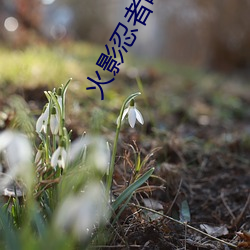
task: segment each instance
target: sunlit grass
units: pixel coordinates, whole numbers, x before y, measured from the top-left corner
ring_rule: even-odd
[[[85,81],[87,77],[87,71],[91,72],[91,70],[96,66],[94,62],[97,56],[94,49],[90,45],[73,43],[75,44],[71,44],[62,46],[46,46],[42,45],[36,46],[31,46],[21,50],[11,49],[0,45],[0,53],[1,57],[0,66],[0,84],[5,83],[9,83],[17,85],[27,86],[44,84],[53,86],[59,82],[63,82],[70,77],[71,77],[80,81]]]
[[[107,109],[117,110],[122,103],[122,101],[129,93],[138,91],[138,87],[136,83],[136,79],[129,76],[130,69],[137,69],[144,85],[143,87],[145,91],[143,99],[148,101],[148,105],[144,106],[151,120],[155,115],[166,120],[166,124],[170,124],[168,115],[178,112],[187,113],[183,116],[196,116],[196,113],[192,110],[197,104],[196,100],[203,102],[211,108],[213,117],[219,117],[219,119],[230,119],[244,116],[245,109],[242,109],[242,104],[239,100],[239,97],[233,93],[232,84],[228,88],[227,80],[224,76],[217,73],[207,72],[203,69],[171,63],[165,60],[151,59],[144,60],[129,52],[126,56],[125,62],[119,74],[115,77],[115,81],[103,87],[105,99],[105,101],[100,101],[100,93],[99,89],[86,91],[86,87],[93,85],[86,79],[89,77],[96,78],[95,71],[99,70],[103,80],[109,79],[114,75],[97,67],[96,62],[101,53],[105,53],[104,45],[98,45],[81,42],[67,42],[62,44],[44,45],[30,46],[21,50],[13,49],[5,46],[0,46],[0,86],[35,87],[39,85],[45,85],[49,87],[56,86],[64,82],[71,77],[73,78],[71,91],[73,101],[78,103],[82,107],[88,106],[88,110],[83,111],[91,117],[96,108],[101,106],[104,113],[104,117],[103,124],[109,124],[115,118],[105,113]],[[90,128],[92,121],[86,118],[84,124],[89,124]],[[149,113],[154,109],[153,115]],[[142,99],[140,103],[145,103]]]

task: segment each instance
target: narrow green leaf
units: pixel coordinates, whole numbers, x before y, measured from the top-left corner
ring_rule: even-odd
[[[140,171],[142,164],[141,166],[141,162],[140,151],[137,155],[137,160],[136,158],[137,162],[136,160],[136,166],[135,171],[138,173]]]
[[[17,234],[13,227],[10,224],[8,220],[8,215],[4,212],[3,211],[1,207],[0,210],[0,227],[1,227],[3,232],[6,245],[6,249],[9,250],[21,250],[20,242]]]
[[[35,211],[34,210],[33,219],[36,226],[37,232],[38,230],[38,234],[40,237],[44,236],[45,230],[45,223],[43,219],[41,214],[39,212]]]
[[[66,93],[68,86],[72,79],[71,77],[63,87],[62,93],[63,97]]]
[[[126,207],[133,195],[133,193],[131,193],[127,199],[123,204],[121,208],[120,207],[119,211],[114,219],[112,223],[113,226],[119,218],[122,213]]]
[[[112,203],[112,207],[114,211],[121,205],[123,201],[127,199],[132,193],[144,183],[146,182],[153,172],[154,170],[154,168],[149,169],[144,175],[139,178],[132,184],[121,193],[116,200]]]

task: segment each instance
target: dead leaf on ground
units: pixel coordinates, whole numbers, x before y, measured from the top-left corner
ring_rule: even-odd
[[[211,226],[206,224],[202,224],[201,223],[200,228],[208,234],[212,236],[217,237],[224,235],[227,235],[229,233],[227,227],[225,225],[219,226]]]
[[[240,239],[244,240],[242,242],[238,243],[238,247],[243,248],[249,248],[250,250],[250,232],[242,231],[244,232],[237,232],[237,234],[240,238]]]

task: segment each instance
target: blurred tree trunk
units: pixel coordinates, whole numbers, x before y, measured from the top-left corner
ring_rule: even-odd
[[[38,36],[41,38],[42,34],[40,33],[41,21],[42,21],[41,14],[41,4],[39,0],[15,0],[16,10],[16,16],[19,23],[18,33],[19,37],[19,41],[20,45],[24,45],[29,43]]]
[[[250,0],[222,0],[218,1],[214,0],[212,1],[210,0],[210,4],[213,4],[211,13],[212,17],[209,22],[207,26],[208,31],[209,35],[209,44],[211,53],[208,59],[208,62],[211,67],[214,68],[225,71],[230,71],[234,69],[242,69],[246,68],[250,66],[250,14]]]
[[[165,43],[164,54],[166,58],[179,62],[200,65],[219,70],[228,71],[239,69],[247,69],[250,65],[250,14],[250,0],[244,0],[182,0],[178,1],[172,0],[162,0],[161,4],[164,11],[165,9],[165,19],[164,23]],[[163,15],[163,10],[160,14]]]
[[[36,0],[16,0],[15,2],[16,6],[17,18],[19,21],[19,25],[21,25],[23,29],[37,31],[35,32],[39,31],[41,22],[41,5],[40,1]]]
[[[71,8],[73,9],[75,19],[74,22],[75,37],[79,39],[85,39],[89,41],[97,42],[98,43],[102,43],[107,42],[110,37],[111,33],[111,29],[108,23],[108,17],[114,13],[108,13],[108,10],[112,1],[108,0],[102,1],[104,0],[80,0],[82,1],[76,0],[64,0],[64,2],[69,3]]]

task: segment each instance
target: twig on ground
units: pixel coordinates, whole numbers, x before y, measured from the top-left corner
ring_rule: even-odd
[[[113,249],[118,248],[122,248],[129,247],[126,245],[117,245],[113,246],[101,245],[97,245],[95,246],[90,246],[89,249],[98,249],[103,248],[107,248],[111,249],[109,248],[115,248]],[[140,248],[143,246],[139,245],[129,245],[130,248],[131,247],[136,248]]]
[[[200,230],[189,225],[185,222],[182,222],[172,218],[172,217],[165,215],[152,209],[139,205],[129,203],[131,204],[127,204],[131,206],[132,206],[149,211],[156,214],[163,216],[163,217],[175,222],[184,226],[185,227],[186,225],[186,227],[206,236],[212,239],[220,242],[229,246],[233,248],[237,248],[237,246],[233,244],[220,239],[210,235]]]
[[[241,212],[237,217],[238,218],[235,218],[233,222],[235,227],[236,226],[237,226],[240,221],[244,215],[250,203],[250,194],[249,194],[246,202],[244,207],[243,208]]]
[[[175,203],[178,196],[179,195],[182,184],[182,180],[183,181],[181,178],[178,188],[178,189],[174,198],[166,214],[169,214],[171,212],[172,208]]]
[[[225,191],[222,191],[220,196],[223,203],[226,208],[231,216],[234,222],[236,219],[236,218],[233,213],[229,206],[228,205],[225,199],[224,192]]]

